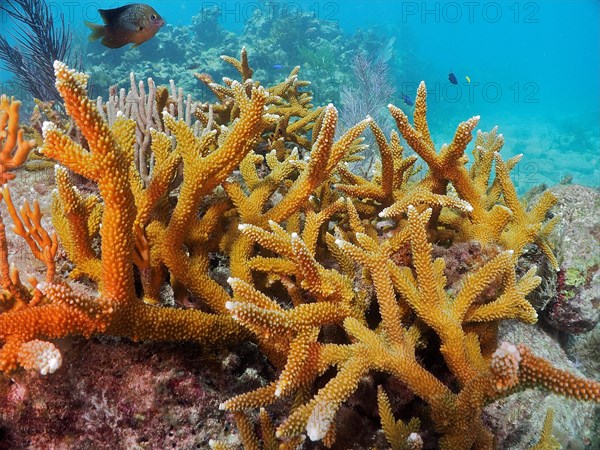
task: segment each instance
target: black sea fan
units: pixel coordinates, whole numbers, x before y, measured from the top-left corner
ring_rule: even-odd
[[[0,10],[12,18],[15,27],[10,34],[13,42],[9,41],[4,33],[0,34],[0,59],[8,70],[16,76],[18,86],[26,91],[33,97],[43,101],[53,101],[60,102],[60,96],[54,85],[53,61],[60,60],[66,62],[70,65],[82,70],[81,58],[71,48],[72,38],[70,30],[65,21],[64,15],[60,13],[59,22],[55,22],[49,7],[45,0],[1,0],[0,5]]]

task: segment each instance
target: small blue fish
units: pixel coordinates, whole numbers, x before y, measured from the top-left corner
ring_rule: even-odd
[[[280,70],[283,69],[283,65],[281,64],[274,64],[273,63],[272,68],[276,70]]]
[[[456,85],[458,84],[458,80],[454,73],[452,72],[450,72],[448,76],[449,81],[454,85]]]
[[[411,98],[407,95],[406,94],[402,94],[402,99],[406,105],[411,106],[415,105]]]

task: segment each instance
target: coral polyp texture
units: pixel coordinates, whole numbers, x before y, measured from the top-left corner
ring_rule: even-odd
[[[56,162],[52,217],[55,234],[45,231],[37,202],[17,212],[6,186],[1,191],[16,230],[47,269],[44,281],[29,277],[29,288],[21,282],[18,270],[10,264],[4,225],[0,222],[2,293],[0,304],[0,370],[9,373],[20,368],[60,377],[61,354],[52,341],[67,336],[106,335],[153,341],[188,341],[218,348],[252,340],[277,371],[271,383],[221,402],[220,409],[233,412],[245,448],[294,448],[306,438],[334,446],[340,410],[367,380],[380,380],[374,389],[383,431],[392,449],[419,449],[434,430],[436,445],[443,449],[493,448],[495,438],[482,419],[483,406],[519,390],[537,387],[580,399],[600,400],[600,383],[579,378],[555,367],[521,343],[497,342],[498,325],[509,318],[533,325],[538,315],[526,297],[541,283],[534,266],[517,277],[516,265],[525,248],[535,244],[554,268],[558,267],[548,238],[557,219],[546,219],[555,199],[549,192],[527,207],[518,199],[509,174],[520,158],[502,159],[503,137],[495,130],[476,133],[471,167],[466,153],[479,119],[478,115],[460,123],[450,144],[436,148],[428,128],[425,84],[419,85],[412,124],[401,109],[388,105],[398,130],[384,130],[369,117],[337,135],[338,111],[332,104],[316,109],[296,66],[281,84],[266,88],[254,79],[245,49],[239,59],[223,57],[240,72],[240,82],[227,78],[220,85],[203,73],[196,76],[217,96],[217,103],[194,102],[172,88],[174,97],[150,83],[151,95],[137,89],[138,112],[124,109],[125,102],[88,100],[86,75],[55,62],[56,84],[65,108],[85,139],[75,140],[58,123],[44,123],[42,154]],[[12,181],[14,168],[23,162],[33,144],[24,140],[18,126],[18,107],[2,98],[3,182]],[[463,245],[477,240],[479,254],[462,280],[447,280],[447,263],[433,248]],[[350,163],[361,153],[363,133],[372,133],[381,158],[369,178],[353,173]],[[418,397],[421,406],[395,420],[389,385]],[[68,275],[55,270],[59,243],[72,264]],[[260,410],[263,445],[256,434],[251,413]],[[98,189],[78,189],[73,173],[94,183]],[[225,442],[211,441],[212,448],[229,448]],[[404,151],[400,135],[415,153]],[[183,307],[182,294],[194,301]],[[270,419],[274,410],[285,416]]]

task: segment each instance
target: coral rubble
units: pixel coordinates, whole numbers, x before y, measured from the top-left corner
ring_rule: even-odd
[[[19,217],[5,186],[3,196],[18,233],[47,268],[45,281],[30,279],[31,289],[22,284],[17,270],[9,265],[4,228],[0,228],[0,263],[3,290],[0,305],[0,371],[9,373],[20,367],[45,374],[57,371],[65,358],[52,341],[65,336],[109,335],[149,341],[191,341],[213,348],[252,340],[277,371],[271,383],[225,400],[219,408],[233,412],[246,448],[261,448],[248,412],[259,408],[264,448],[295,448],[306,437],[333,446],[343,405],[356,394],[365,379],[378,373],[377,404],[385,437],[392,448],[422,448],[424,438],[444,449],[493,448],[494,437],[481,416],[485,405],[531,386],[584,400],[600,400],[600,384],[562,371],[521,343],[497,342],[499,323],[509,319],[535,324],[538,314],[525,297],[541,283],[534,266],[518,277],[515,266],[528,245],[536,245],[554,268],[559,267],[548,238],[557,220],[546,217],[556,198],[548,192],[527,208],[519,201],[509,175],[519,158],[504,161],[500,155],[504,138],[494,130],[476,135],[470,169],[466,152],[479,119],[475,116],[459,124],[450,144],[437,149],[428,130],[425,84],[419,86],[412,125],[400,108],[388,107],[401,135],[426,166],[426,172],[415,156],[405,157],[399,133],[385,131],[368,116],[336,139],[339,111],[332,105],[315,109],[296,67],[282,83],[265,89],[255,80],[244,48],[239,59],[224,57],[242,77],[216,84],[209,75],[197,76],[219,98],[215,104],[193,104],[190,98],[171,103],[156,89],[149,98],[148,114],[126,114],[114,103],[87,99],[87,76],[55,62],[56,83],[67,110],[86,140],[77,143],[57,124],[47,122],[43,128],[43,154],[57,162],[52,218],[60,244],[75,267],[67,275],[95,287],[95,293],[84,294],[56,269],[57,239],[42,226],[40,206],[25,207]],[[372,132],[380,154],[380,163],[368,178],[353,173],[346,164],[358,157],[367,128]],[[441,257],[439,248],[459,249],[472,251],[471,269],[459,280],[451,279],[450,249]],[[393,381],[416,398],[396,421],[388,387]],[[70,171],[96,183],[98,194],[77,189]],[[26,144],[13,155],[10,150],[0,155],[17,167],[28,151]],[[10,108],[8,148],[13,145],[19,109]],[[275,405],[287,412],[274,423],[266,410]],[[190,299],[194,306],[182,307],[182,297]],[[212,441],[213,448],[226,448],[225,443]],[[218,274],[225,264],[226,284]],[[141,107],[148,104],[138,92]]]

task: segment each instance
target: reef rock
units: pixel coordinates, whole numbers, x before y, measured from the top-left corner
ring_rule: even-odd
[[[545,319],[550,325],[558,330],[574,334],[584,333],[593,329],[600,320],[600,239],[600,217],[597,212],[600,205],[600,193],[592,188],[576,185],[557,185],[551,189],[558,199],[553,211],[561,217],[558,233],[556,252],[562,268],[557,277],[555,298],[547,305]]]

